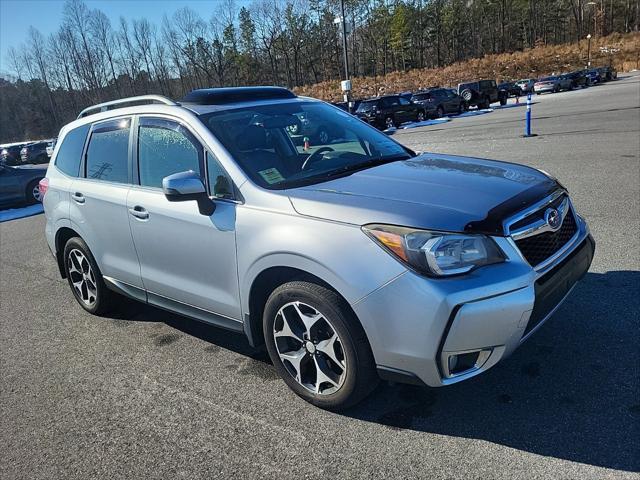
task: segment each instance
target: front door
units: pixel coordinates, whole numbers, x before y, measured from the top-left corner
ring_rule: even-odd
[[[231,182],[213,156],[206,155],[202,144],[185,126],[174,120],[151,117],[140,117],[137,127],[137,184],[131,188],[127,201],[131,231],[140,261],[142,279],[151,303],[162,304],[167,299],[189,307],[194,307],[236,320],[241,320],[236,258],[235,219],[237,206],[232,200]],[[216,209],[211,216],[200,215],[196,201],[170,202],[162,192],[162,178],[188,169],[199,173],[205,183],[210,183],[216,197]],[[212,182],[206,182],[207,172]]]

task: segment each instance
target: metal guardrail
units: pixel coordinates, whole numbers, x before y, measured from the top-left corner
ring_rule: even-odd
[[[159,95],[141,95],[143,96],[130,97],[98,104],[88,107],[81,111],[77,118],[78,119],[94,114],[110,110],[115,108],[127,106],[138,103],[142,104],[149,103],[157,103],[167,105],[176,106],[180,104],[166,97]]]

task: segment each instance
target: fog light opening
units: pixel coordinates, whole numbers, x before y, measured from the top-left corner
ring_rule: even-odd
[[[461,375],[480,368],[486,361],[490,355],[491,350],[477,350],[475,351],[463,352],[455,354],[449,354],[446,361],[447,373],[447,377],[452,377]]]

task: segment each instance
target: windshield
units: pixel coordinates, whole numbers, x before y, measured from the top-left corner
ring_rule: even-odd
[[[370,101],[362,101],[359,105],[356,111],[357,112],[364,112],[372,110],[374,106],[376,106],[378,102],[378,100],[372,100]]]
[[[383,163],[411,158],[411,154],[403,147],[384,134],[370,127],[346,112],[321,102],[287,102],[221,111],[202,115],[203,122],[231,154],[249,177],[260,186],[270,189],[281,189],[317,183]]]

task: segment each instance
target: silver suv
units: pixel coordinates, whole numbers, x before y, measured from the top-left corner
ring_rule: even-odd
[[[417,154],[337,107],[274,87],[195,90],[179,104],[159,96],[138,97],[91,107],[62,129],[45,179],[42,183],[48,243],[79,304],[90,313],[101,314],[118,304],[116,293],[245,335],[256,349],[264,345],[278,373],[295,393],[321,408],[336,409],[351,406],[372,391],[380,378],[435,387],[455,383],[483,372],[510,354],[550,317],[591,264],[595,245],[584,220],[576,213],[562,184],[542,171],[510,163],[434,154]],[[324,145],[295,135],[302,117],[330,126],[333,134]]]

